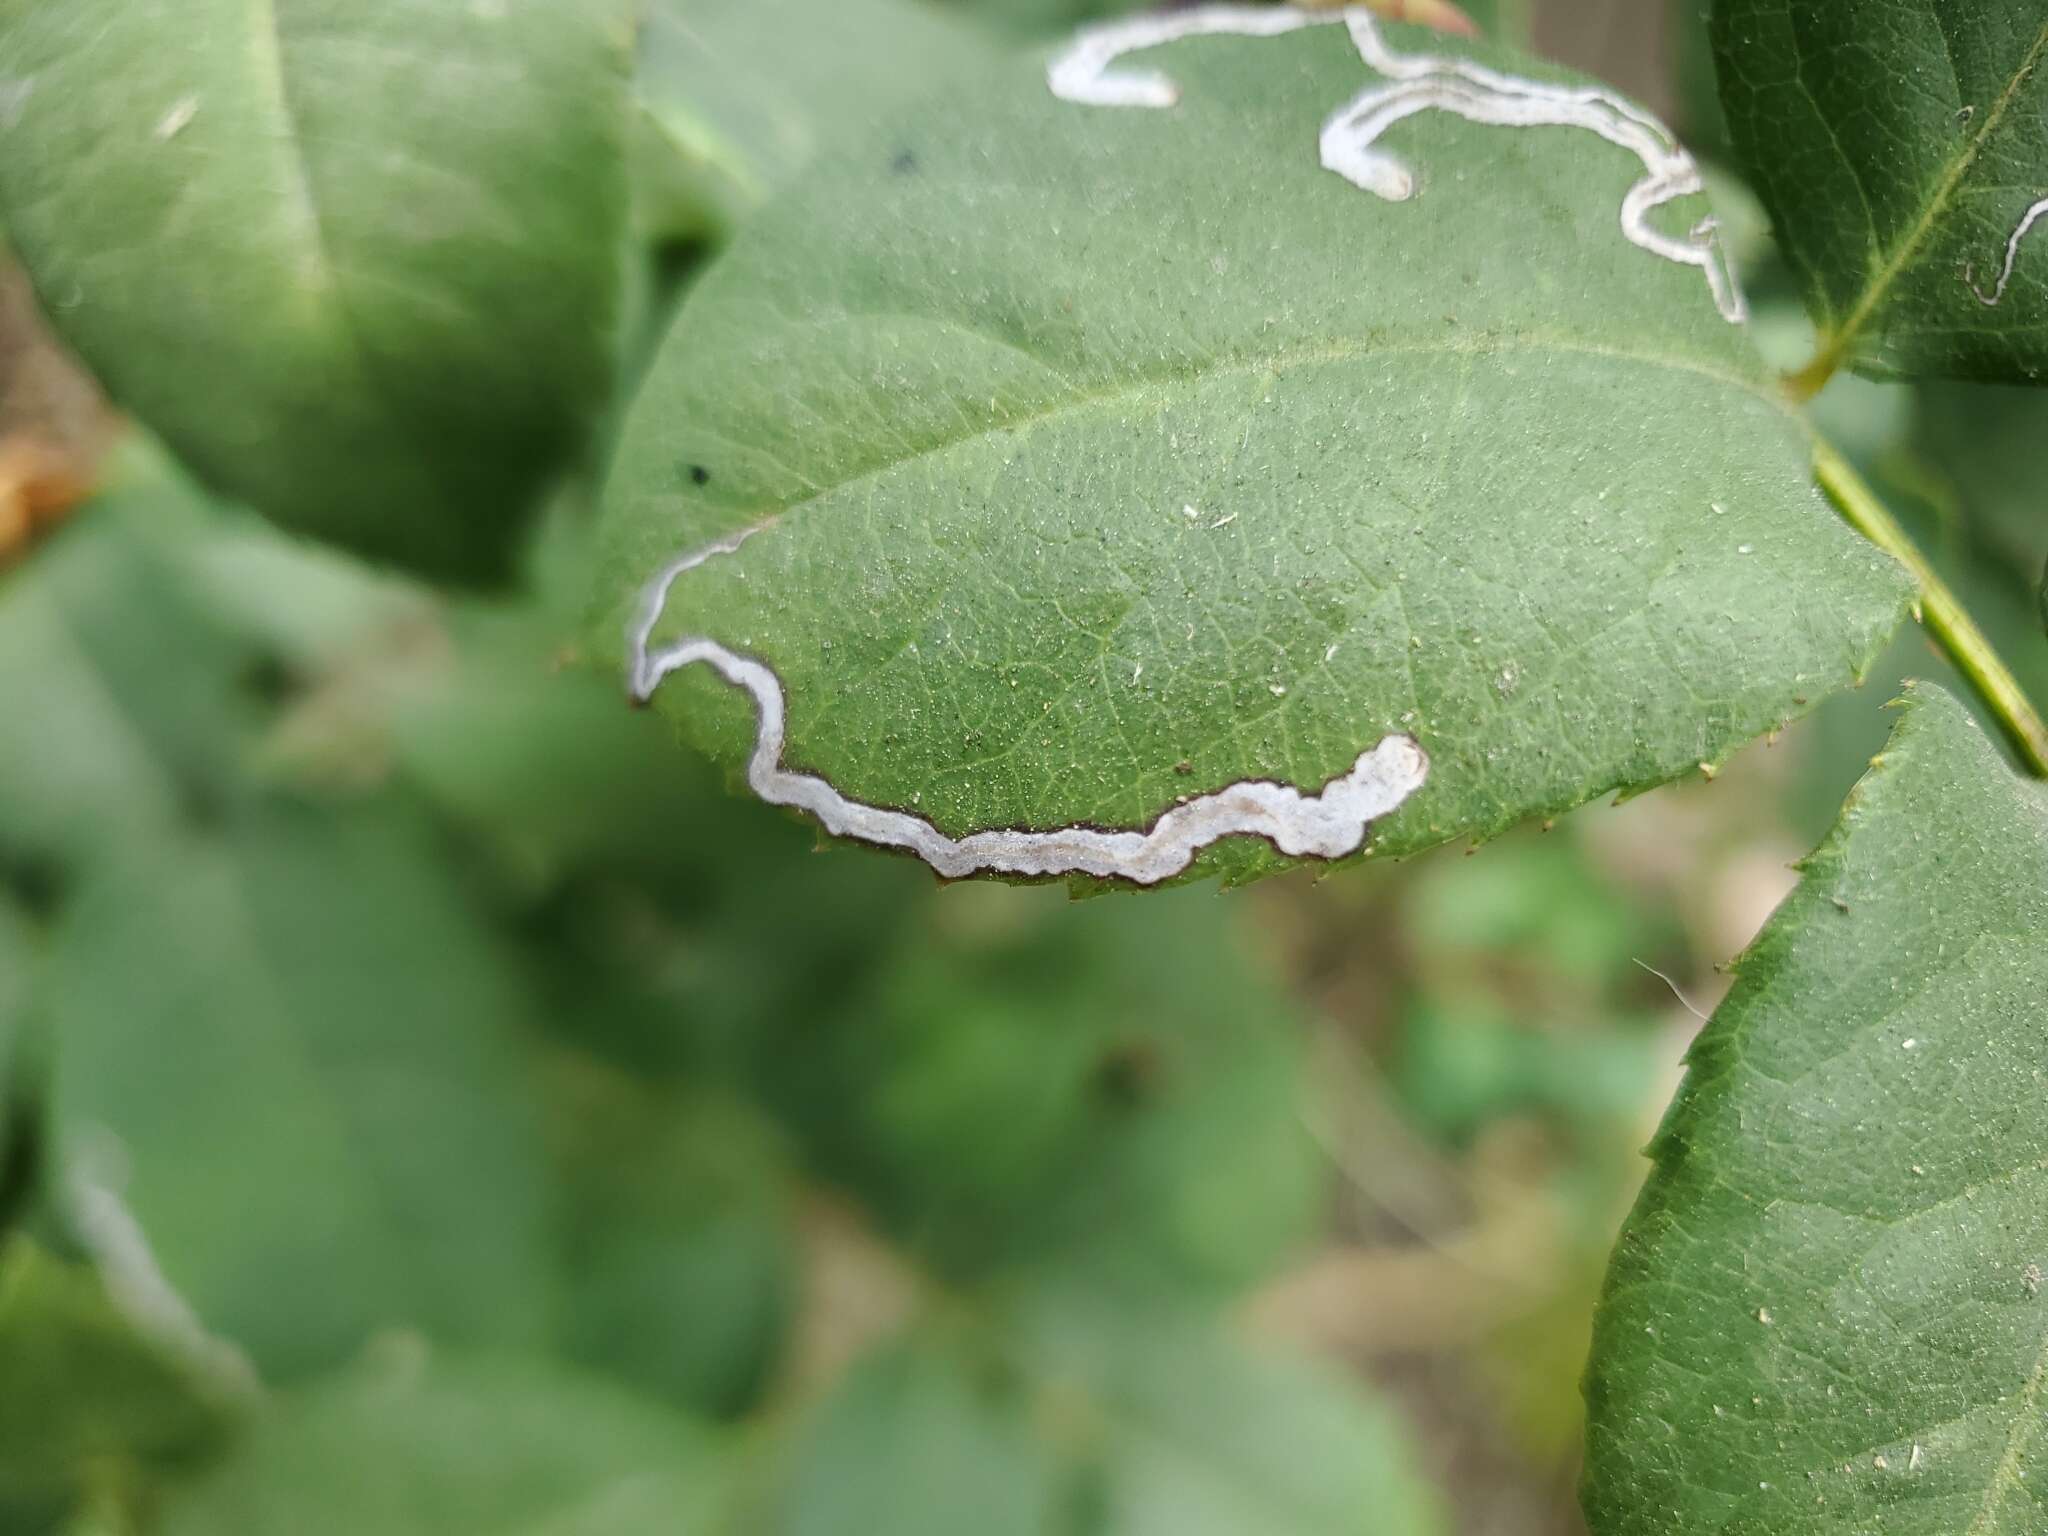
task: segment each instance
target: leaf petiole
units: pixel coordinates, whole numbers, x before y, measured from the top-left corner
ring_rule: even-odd
[[[1960,671],[1965,675],[2008,736],[2027,769],[2036,777],[2048,777],[2048,728],[2023,689],[1970,615],[1887,507],[1840,454],[1825,441],[1817,438],[1813,455],[1816,480],[1844,518],[1862,534],[1906,566],[1919,586],[1916,615]]]

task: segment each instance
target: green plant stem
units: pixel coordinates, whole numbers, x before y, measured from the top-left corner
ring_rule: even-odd
[[[2008,736],[2027,768],[2037,777],[2048,777],[2048,727],[1992,645],[1898,521],[1847,461],[1826,442],[1817,440],[1814,455],[1815,477],[1843,517],[1868,539],[1907,566],[1919,588],[1916,616],[1974,688]]]
[[[1839,354],[1831,348],[1823,346],[1805,366],[1795,372],[1784,375],[1784,386],[1796,401],[1803,404],[1814,398],[1827,384],[1836,370]]]

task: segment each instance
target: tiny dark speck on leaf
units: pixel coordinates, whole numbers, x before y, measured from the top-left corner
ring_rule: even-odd
[[[709,482],[710,472],[705,466],[698,464],[691,464],[689,468],[689,475],[692,482],[700,486]]]
[[[0,887],[22,902],[34,916],[46,918],[54,916],[61,906],[66,892],[66,872],[53,862],[33,859],[0,866]]]
[[[1189,759],[1182,759],[1174,765],[1174,773],[1181,775],[1191,775],[1194,767]]]
[[[1095,1074],[1097,1090],[1109,1108],[1134,1111],[1150,1098],[1158,1085],[1164,1064],[1158,1048],[1150,1041],[1125,1042],[1113,1047],[1098,1061]]]
[[[918,170],[918,162],[914,152],[907,148],[897,152],[891,160],[891,171],[898,175],[906,175],[914,173]]]

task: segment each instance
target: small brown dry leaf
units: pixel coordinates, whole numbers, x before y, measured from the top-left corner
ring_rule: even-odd
[[[38,536],[59,522],[91,489],[80,466],[71,457],[33,436],[17,435],[0,440],[0,565],[19,557]]]

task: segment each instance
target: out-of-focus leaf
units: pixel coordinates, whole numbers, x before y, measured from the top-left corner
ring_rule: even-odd
[[[1320,1205],[1325,1166],[1299,1116],[1303,1055],[1298,1015],[1274,979],[1245,955],[1227,909],[1198,892],[1146,904],[1117,899],[1077,908],[1049,892],[953,889],[893,938],[872,993],[838,1016],[788,1021],[756,1040],[756,1082],[809,1138],[822,1170],[853,1184],[888,1228],[949,1276],[971,1278],[1036,1266],[1078,1264],[1128,1280],[1226,1288],[1260,1278],[1307,1240]]]
[[[933,0],[939,8],[972,17],[998,31],[1022,38],[1045,39],[1068,33],[1083,24],[1144,8],[1144,0]]]
[[[27,1139],[32,1135],[32,1122],[25,1117],[27,1088],[23,1081],[24,1053],[31,1024],[31,983],[39,958],[29,919],[0,884],[0,1238],[4,1238],[25,1193],[33,1151]]]
[[[2037,0],[1978,0],[1968,5],[1932,5],[1920,0],[1714,0],[1712,30],[1722,100],[1733,147],[1762,197],[1823,335],[1823,355],[1872,372],[2014,380],[2039,378],[2048,364],[2048,240],[2033,229],[2048,207],[2048,26]]]
[[[1533,49],[1535,42],[1536,19],[1543,0],[1452,0],[1455,5],[1487,38],[1524,50]]]
[[[223,628],[186,589],[175,552],[195,535],[204,510],[184,497],[136,486],[102,497],[76,514],[32,559],[0,577],[0,701],[13,728],[0,732],[0,859],[50,864],[107,856],[137,837],[153,835],[220,808],[238,774],[239,756],[258,720],[259,653]]]
[[[806,1428],[779,1480],[782,1506],[768,1526],[785,1536],[844,1536],[877,1531],[936,1536],[971,1529],[992,1536],[1041,1536],[1060,1531],[1069,1475],[1057,1447],[1033,1432],[1029,1388],[998,1361],[974,1359],[955,1342],[933,1338],[885,1346],[857,1364]]]
[[[1676,938],[1669,913],[1646,907],[1591,866],[1581,843],[1573,839],[1529,836],[1507,839],[1476,860],[1435,860],[1417,867],[1404,901],[1404,924],[1434,991],[1451,997],[1502,977],[1525,978],[1540,966],[1546,976],[1519,980],[1514,988],[1525,1007],[1542,1004],[1545,982],[1593,990],[1630,981],[1629,958],[1661,949]]]
[[[786,1150],[754,1109],[730,1096],[651,1089],[594,1064],[556,1058],[550,1070],[559,1154],[563,1347],[570,1356],[623,1382],[713,1416],[730,1417],[752,1406],[776,1361],[795,1307],[794,1203]]]
[[[847,1536],[883,1530],[914,1536],[986,1529],[994,1536],[1173,1533],[1183,1536],[1418,1536],[1438,1530],[1433,1496],[1418,1480],[1392,1419],[1348,1381],[1305,1363],[1247,1352],[1212,1325],[1148,1316],[1076,1324],[1074,1319],[935,1330],[885,1347],[856,1367],[797,1443],[775,1529],[784,1536]]]
[[[1726,119],[1718,95],[1715,62],[1708,24],[1711,0],[1666,0],[1665,13],[1672,81],[1677,98],[1677,127],[1693,152],[1727,164],[1732,158]]]
[[[1922,688],[1789,899],[1741,963],[1736,987],[1692,1050],[1689,1077],[1652,1150],[1657,1165],[1615,1252],[1589,1372],[1588,1517],[1601,1535],[1771,1532],[1775,1536],[2019,1536],[2042,1529],[2043,1358],[2048,1358],[2048,1298],[2040,1294],[2048,1234],[2048,1138],[2039,1108],[2048,1055],[2040,1020],[2048,986],[2048,792],[2010,772],[1982,730],[1948,694]]]
[[[1407,853],[1711,764],[1858,673],[1902,611],[1901,574],[1836,520],[1812,492],[1805,432],[1740,331],[1718,314],[1707,272],[1625,239],[1619,211],[1644,164],[1581,126],[1491,127],[1439,111],[1408,116],[1395,142],[1419,190],[1396,202],[1325,168],[1317,150],[1330,117],[1383,80],[1336,17],[1273,37],[1189,36],[1114,65],[1173,81],[1171,110],[1060,99],[1036,59],[912,112],[896,136],[818,166],[753,222],[688,299],[627,425],[609,492],[605,645],[674,578],[648,636],[641,686],[714,757],[859,836],[919,844],[948,873],[1127,870],[1100,829],[1139,833],[1186,800],[1232,826],[1233,787],[1266,780],[1310,797],[1393,754],[1396,809],[1371,830],[1376,852]],[[1131,878],[1253,877],[1322,851],[1219,832],[1186,862]],[[713,672],[709,644],[775,673],[780,764],[754,763],[761,703]],[[1410,60],[1467,55],[1457,39],[1386,26],[1383,45]],[[1556,72],[1480,48],[1491,65],[1541,76],[1514,98],[1555,104]],[[1087,861],[1021,830],[1088,841]],[[1703,200],[1662,212],[1675,228],[1707,213]]]
[[[286,1379],[344,1358],[376,1327],[405,1323],[450,1337],[501,1343],[538,1337],[550,1304],[536,1115],[514,1042],[529,1021],[522,975],[479,924],[416,820],[396,812],[330,816],[277,804],[251,809],[211,833],[152,841],[88,874],[62,912],[51,945],[48,1006],[59,1051],[50,1118],[66,1190],[95,1189],[101,1208],[135,1229],[155,1268],[207,1327],[244,1346],[267,1376]]]
[[[457,607],[441,615],[447,651],[413,676],[391,679],[386,723],[397,770],[461,829],[495,855],[505,873],[529,889],[542,890],[579,871],[649,874],[672,866],[693,834],[691,824],[719,807],[697,765],[680,764],[658,724],[625,707],[616,680],[579,665],[564,654],[563,631],[533,608]]]
[[[2048,430],[2048,394],[2034,388],[1928,384],[1915,393],[1912,447],[1924,466],[1950,494],[1949,512],[1987,556],[2010,565],[2019,580],[2030,584],[2048,555],[2048,497],[2043,490],[2039,449]]]
[[[643,157],[644,173],[659,176],[665,212],[656,218],[661,233],[688,238],[726,239],[744,218],[822,148],[868,132],[901,105],[984,63],[996,50],[974,31],[926,0],[651,0],[642,22],[636,90],[666,153]]]
[[[224,1463],[171,1496],[158,1529],[167,1536],[475,1536],[688,1536],[717,1530],[727,1482],[726,1453],[717,1438],[690,1418],[560,1365],[538,1359],[451,1356],[396,1338],[336,1377],[280,1398]]]
[[[292,527],[445,576],[501,577],[548,482],[574,459],[607,400],[614,369],[626,210],[624,155],[630,27],[626,6],[593,0],[541,5],[410,0],[157,6],[116,0],[10,1],[0,14],[0,214],[57,327],[110,387],[210,483]]]
[[[1143,0],[937,0],[946,8],[975,16],[1004,31],[1031,38],[1045,38],[1074,31],[1079,26],[1147,8]],[[1398,19],[1424,21],[1430,12],[1458,12],[1492,38],[1524,47],[1529,46],[1537,0],[1385,0],[1382,4],[1369,2],[1375,10]]]
[[[1393,1415],[1330,1364],[1248,1349],[1213,1323],[1166,1314],[1140,1322],[1085,1306],[1049,1308],[1026,1326],[1044,1380],[1074,1385],[1096,1404],[1102,1529],[1124,1532],[1179,1532],[1186,1536],[1357,1532],[1363,1536],[1418,1536],[1440,1530],[1436,1496],[1417,1471],[1417,1459]]]
[[[1663,1049],[1648,1017],[1630,1021],[1641,1027],[1630,1030],[1555,1036],[1531,1028],[1525,1015],[1475,1002],[1449,1008],[1423,999],[1409,1009],[1392,1081],[1419,1127],[1450,1141],[1461,1141],[1501,1116],[1537,1110],[1569,1122],[1631,1123],[1655,1080]]]
[[[231,1384],[210,1377],[167,1342],[149,1336],[117,1308],[89,1267],[60,1260],[19,1235],[0,1245],[0,1529],[38,1530],[91,1488],[126,1491],[144,1476],[189,1465],[220,1448],[242,1407]]]

